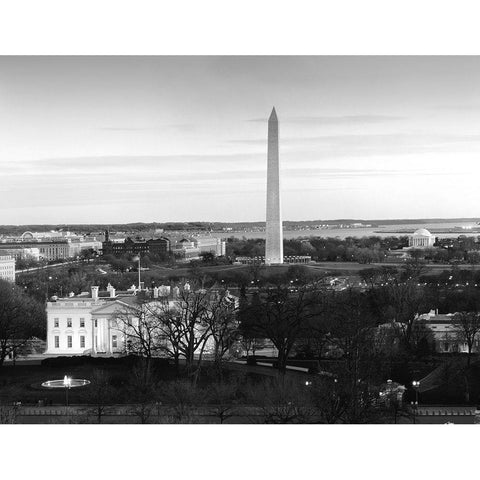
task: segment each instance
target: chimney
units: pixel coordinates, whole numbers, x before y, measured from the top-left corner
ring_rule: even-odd
[[[116,295],[116,291],[114,287],[112,286],[111,285],[110,292],[110,298],[114,298]]]
[[[98,286],[92,286],[91,288],[91,292],[92,298],[95,302],[96,301],[98,300],[98,296],[99,288]]]
[[[156,287],[154,287],[153,292],[153,298],[158,298],[159,294],[159,289]]]

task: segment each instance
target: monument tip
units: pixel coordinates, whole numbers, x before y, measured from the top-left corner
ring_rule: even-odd
[[[269,118],[269,122],[271,120],[277,120],[277,117],[275,107],[273,107],[271,114]]]

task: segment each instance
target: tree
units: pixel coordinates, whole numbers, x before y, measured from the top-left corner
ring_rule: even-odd
[[[31,338],[35,336],[45,338],[45,312],[42,304],[24,293],[16,286],[4,281],[0,281],[0,368],[8,355],[16,356],[25,348]]]
[[[115,319],[118,328],[122,329],[125,337],[127,353],[137,355],[145,358],[147,363],[150,363],[152,357],[164,350],[164,343],[161,334],[160,324],[155,313],[155,308],[152,308],[151,300],[140,296],[134,299],[134,303],[130,304],[125,304],[118,312]]]
[[[227,290],[227,292],[220,294],[216,298],[209,302],[209,312],[207,319],[209,326],[211,337],[213,341],[214,359],[215,367],[221,378],[222,371],[221,364],[225,355],[235,341],[239,339],[239,333],[238,322],[236,317],[237,309],[236,299],[230,295]]]
[[[142,424],[146,424],[151,417],[156,404],[158,385],[154,378],[151,364],[144,359],[139,359],[134,365],[129,378],[127,393],[130,399],[134,404],[131,410],[132,413],[137,416]]]
[[[207,389],[207,397],[212,406],[212,412],[219,420],[220,424],[222,424],[228,419],[235,416],[236,402],[236,395],[238,391],[238,383],[235,381],[230,381],[226,382],[214,383]]]
[[[283,378],[266,378],[262,381],[252,386],[247,392],[247,396],[254,405],[260,407],[262,414],[262,422],[268,424],[298,424],[309,423],[313,421],[316,414],[315,407],[311,400],[307,385],[291,379],[288,376]]]
[[[257,304],[252,304],[253,323],[251,327],[257,336],[270,339],[278,350],[277,365],[280,373],[285,374],[288,357],[297,341],[305,334],[309,320],[315,316],[320,290],[315,286],[303,286],[292,292],[287,286],[277,285],[278,286],[266,289],[257,298]]]
[[[477,312],[459,312],[454,315],[452,324],[453,325],[458,339],[467,344],[467,368],[469,368],[471,363],[471,357],[476,338],[480,331],[480,314]]]
[[[110,384],[108,377],[103,370],[95,369],[91,377],[91,382],[86,393],[86,399],[88,403],[94,406],[93,410],[99,424],[102,423],[102,417],[104,416],[107,406],[113,403],[116,398],[116,391]]]
[[[195,406],[201,403],[204,398],[204,392],[190,382],[183,380],[179,380],[163,384],[159,390],[163,403],[171,407],[173,423],[192,423],[192,412]]]
[[[415,279],[411,278],[402,281],[398,278],[396,278],[382,287],[376,288],[370,290],[370,295],[373,304],[372,306],[381,320],[393,320],[399,323],[402,329],[404,344],[407,348],[411,348],[413,329],[417,316],[425,307],[425,298]]]
[[[475,266],[480,263],[480,252],[477,250],[473,250],[475,251],[470,251],[468,252],[466,257],[468,262],[472,267],[473,270]]]

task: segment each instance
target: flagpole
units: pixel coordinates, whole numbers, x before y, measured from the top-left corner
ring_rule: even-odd
[[[140,258],[140,252],[138,255],[138,289],[140,292],[141,288],[141,272],[140,267],[141,269]]]

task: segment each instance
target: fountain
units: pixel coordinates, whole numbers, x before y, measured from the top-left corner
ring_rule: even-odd
[[[92,383],[88,380],[84,379],[78,379],[72,378],[65,376],[63,380],[51,380],[43,382],[41,386],[45,388],[67,388],[83,387]]]
[[[68,406],[68,392],[70,388],[83,387],[89,385],[91,382],[85,379],[77,379],[69,377],[65,375],[63,380],[51,380],[43,382],[41,386],[45,388],[64,388],[66,397],[66,406]]]

